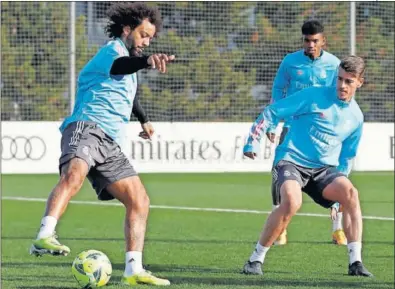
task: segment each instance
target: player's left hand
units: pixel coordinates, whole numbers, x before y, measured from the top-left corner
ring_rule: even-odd
[[[336,208],[332,207],[330,209],[330,216],[332,221],[333,221],[335,220],[337,216],[337,212]]]
[[[148,139],[151,140],[151,138],[155,132],[153,126],[151,122],[147,122],[143,124],[141,124],[143,131],[142,130],[139,134],[139,138],[140,137],[144,139]]]

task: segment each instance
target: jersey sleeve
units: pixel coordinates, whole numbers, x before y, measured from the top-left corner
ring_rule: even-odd
[[[280,65],[275,77],[274,80],[272,88],[272,95],[271,102],[274,103],[283,98],[285,94],[286,90],[289,85],[290,79],[290,77],[287,70],[287,63],[286,58],[284,58]]]
[[[99,68],[97,69],[106,75],[109,76],[114,61],[120,57],[127,56],[127,54],[124,50],[119,44],[115,43],[114,44],[103,47],[101,51],[99,52],[100,54],[96,63],[96,67]]]
[[[248,137],[246,146],[250,149],[252,149],[254,141],[260,142],[262,136],[267,130],[277,126],[280,120],[295,116],[309,112],[313,98],[314,93],[314,89],[308,88],[280,100],[266,107],[263,111],[258,117],[252,126]]]
[[[348,176],[351,171],[352,167],[352,162],[355,157],[356,157],[362,134],[363,125],[362,121],[361,123],[355,131],[347,138],[343,141],[341,152],[339,158],[339,165],[337,168],[338,172],[339,171],[347,176]]]

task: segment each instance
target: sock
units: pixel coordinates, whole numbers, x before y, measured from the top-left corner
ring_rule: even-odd
[[[354,262],[358,261],[362,262],[361,254],[362,246],[361,242],[352,242],[347,244],[349,257],[349,264],[353,264]]]
[[[279,207],[279,205],[272,205],[272,211],[273,211]]]
[[[341,230],[343,229],[342,224],[342,220],[343,214],[342,212],[338,212],[336,216],[335,220],[332,221],[332,232],[335,232],[337,230]]]
[[[263,264],[266,254],[270,248],[271,247],[266,247],[262,246],[258,241],[255,249],[249,259],[250,262],[258,261],[262,263]]]
[[[130,276],[136,274],[137,274],[143,271],[142,260],[142,252],[134,251],[129,251],[125,253],[127,254],[126,255],[124,276]]]
[[[51,216],[44,216],[41,221],[41,225],[37,238],[38,239],[46,238],[50,236],[54,233],[56,225],[57,225],[57,220],[55,217]]]

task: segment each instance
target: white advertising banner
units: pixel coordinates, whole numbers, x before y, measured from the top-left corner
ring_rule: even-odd
[[[243,159],[242,152],[244,142],[252,123],[154,123],[155,135],[151,142],[143,140],[137,136],[141,129],[139,123],[130,123],[129,128],[129,135],[123,150],[137,171],[141,173],[169,172],[267,172],[271,170],[273,159],[274,146],[267,139],[263,138],[257,160]],[[2,148],[2,173],[8,174],[25,173],[58,173],[58,162],[60,155],[60,141],[59,122],[2,122]],[[371,171],[387,171],[394,170],[394,124],[366,123],[358,155],[355,161],[354,170]]]
[[[358,154],[354,164],[355,170],[362,171],[394,171],[394,157],[395,153],[394,130],[394,123],[365,123],[364,126],[362,138],[358,150]]]

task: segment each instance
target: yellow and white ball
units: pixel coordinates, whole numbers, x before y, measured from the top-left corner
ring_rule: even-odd
[[[72,265],[72,272],[75,278],[79,285],[83,288],[94,288],[101,287],[107,284],[110,279],[112,272],[112,267],[111,263],[108,258],[103,252],[95,250],[88,250],[80,253],[75,259]]]

